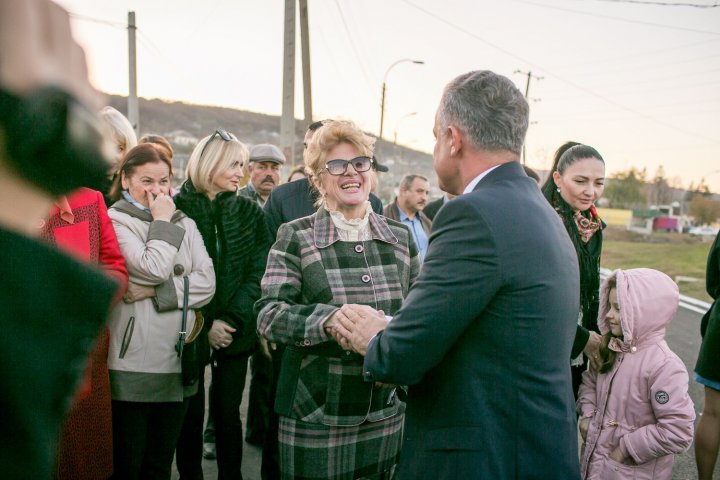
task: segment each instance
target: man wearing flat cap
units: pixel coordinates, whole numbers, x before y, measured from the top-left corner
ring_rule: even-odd
[[[243,196],[255,201],[262,207],[265,203],[272,190],[279,184],[280,174],[280,169],[285,162],[285,158],[279,147],[271,144],[259,144],[254,146],[250,149],[249,162],[249,167],[250,179],[247,185],[238,191],[239,195]]]

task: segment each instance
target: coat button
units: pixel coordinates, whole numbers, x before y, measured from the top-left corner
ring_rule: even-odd
[[[363,283],[369,283],[371,278],[370,277],[370,276],[366,274],[362,276],[361,279]]]
[[[637,351],[637,347],[636,346],[632,346],[630,350],[633,354],[634,353]]]
[[[358,253],[362,253],[364,249],[363,245],[359,244],[355,246],[355,251]]]

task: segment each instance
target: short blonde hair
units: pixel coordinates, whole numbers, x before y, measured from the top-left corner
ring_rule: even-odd
[[[103,121],[110,127],[113,140],[116,144],[122,146],[124,152],[127,152],[138,144],[137,136],[132,126],[129,121],[121,112],[110,106],[106,106],[101,109],[98,114],[99,118]]]
[[[198,192],[205,193],[209,192],[214,176],[218,173],[230,168],[235,161],[240,161],[243,166],[248,163],[249,153],[248,148],[232,134],[230,140],[224,140],[220,135],[212,134],[200,140],[191,154],[186,169],[186,175]]]
[[[375,138],[364,133],[354,122],[345,120],[331,120],[324,124],[316,130],[303,154],[303,158],[305,166],[305,171],[313,184],[317,185],[320,173],[324,171],[328,152],[341,143],[347,143],[353,145],[362,156],[373,157]],[[375,183],[375,171],[371,170],[372,179]]]

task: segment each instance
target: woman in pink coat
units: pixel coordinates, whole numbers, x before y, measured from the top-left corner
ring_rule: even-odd
[[[679,299],[678,288],[667,275],[652,269],[617,270],[602,284],[598,325],[603,337],[600,352],[603,363],[599,371],[591,368],[583,374],[577,406],[580,417],[580,432],[584,440],[581,457],[582,479],[671,479],[674,455],[689,449],[693,439],[694,406],[688,394],[688,373],[681,359],[671,351],[664,339],[666,326],[670,323],[677,309]]]

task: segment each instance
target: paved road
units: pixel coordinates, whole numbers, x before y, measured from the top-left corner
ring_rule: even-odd
[[[696,414],[699,418],[703,405],[703,386],[694,381],[694,369],[700,345],[700,336],[699,329],[701,314],[681,308],[667,330],[666,339],[671,349],[683,360],[690,375],[689,393],[695,405]],[[697,479],[693,446],[689,451],[677,457],[673,471],[673,480]],[[717,464],[714,472],[715,478],[720,478],[720,464]]]
[[[261,449],[244,442],[243,451],[243,461],[242,472],[244,480],[260,480]],[[216,461],[203,459],[203,464],[204,480],[216,480],[218,473]],[[246,420],[249,388],[250,382],[250,370],[248,367],[248,375],[246,379],[246,386],[241,406],[241,416],[243,427],[243,433],[246,424]],[[210,367],[206,369],[205,383],[206,387],[210,385]],[[178,480],[179,476],[174,464],[173,469],[172,480]],[[207,414],[207,405],[206,407],[206,416]]]
[[[699,326],[701,315],[681,307],[668,329],[666,339],[671,348],[684,362],[691,378],[689,388],[690,394],[695,406],[698,418],[702,410],[703,387],[693,381],[693,372],[700,344]],[[245,443],[243,459],[243,476],[245,480],[260,480],[259,468],[260,470],[261,449]],[[697,479],[693,447],[689,451],[677,457],[673,471],[673,480],[693,480]],[[205,480],[213,480],[217,478],[217,467],[215,461],[203,460],[203,468],[205,475]],[[247,386],[241,408],[241,416],[245,425],[247,402]],[[715,469],[715,477],[720,479],[720,462]],[[174,470],[172,480],[178,480],[178,474]],[[209,385],[209,368],[206,377],[206,385]],[[249,376],[245,385],[249,385],[250,381]]]

